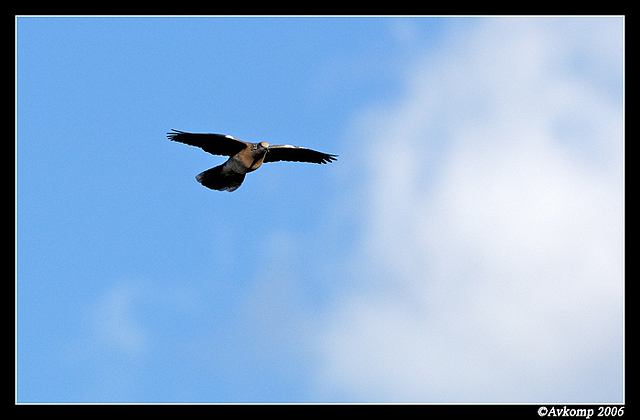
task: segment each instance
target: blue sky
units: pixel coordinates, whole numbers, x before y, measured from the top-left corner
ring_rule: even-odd
[[[17,351],[17,402],[623,402],[623,387],[623,18],[257,18],[80,18],[18,17],[16,21]],[[340,156],[332,165],[277,163],[264,165],[232,193],[207,190],[194,180],[197,174],[224,161],[197,149],[166,140],[170,129],[230,134],[246,141],[301,145]]]

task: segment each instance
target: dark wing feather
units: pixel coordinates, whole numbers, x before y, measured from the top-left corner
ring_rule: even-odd
[[[265,157],[264,162],[288,161],[301,162],[316,163],[320,164],[329,163],[335,160],[337,156],[316,151],[302,147],[287,145],[275,145],[269,147],[269,150]]]
[[[170,140],[201,148],[205,151],[214,155],[221,155],[232,156],[236,154],[247,147],[247,143],[227,135],[214,134],[189,133],[173,130],[167,135]]]

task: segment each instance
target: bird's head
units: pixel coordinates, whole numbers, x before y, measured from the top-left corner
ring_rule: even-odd
[[[269,143],[265,142],[261,142],[259,143],[253,144],[251,148],[254,151],[263,151],[263,149],[266,153],[269,149]]]

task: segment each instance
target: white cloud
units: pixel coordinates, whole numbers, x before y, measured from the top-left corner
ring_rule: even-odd
[[[365,112],[357,125],[373,145],[369,158],[371,175],[369,214],[358,267],[364,274],[358,291],[337,304],[322,340],[326,362],[322,382],[324,397],[384,401],[617,401],[621,400],[622,244],[622,115],[614,81],[621,76],[621,24],[619,19],[490,19],[454,35],[436,55],[432,52],[408,72],[406,95],[393,107]],[[595,373],[593,365],[616,368]]]

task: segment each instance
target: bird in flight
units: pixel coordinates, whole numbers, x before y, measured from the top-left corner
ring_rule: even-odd
[[[196,180],[205,187],[215,190],[234,192],[242,183],[246,174],[259,168],[263,163],[270,162],[285,161],[304,162],[322,164],[329,163],[336,160],[337,155],[332,155],[301,147],[286,145],[270,145],[266,142],[254,143],[245,142],[228,135],[216,134],[190,133],[174,130],[167,134],[170,140],[198,147],[211,154],[229,156],[228,160],[223,164],[205,171],[196,176]]]

